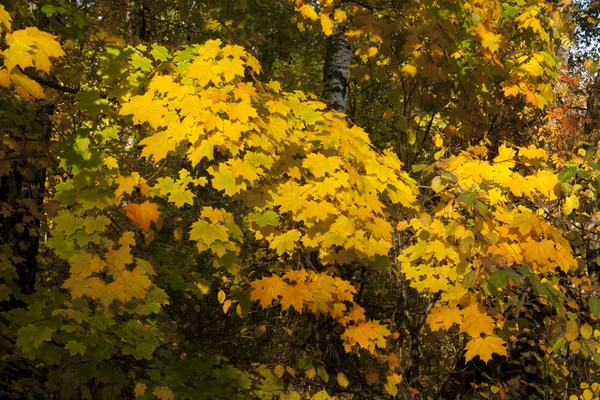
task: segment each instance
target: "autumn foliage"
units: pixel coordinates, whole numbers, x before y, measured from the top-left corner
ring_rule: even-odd
[[[459,0],[443,2],[319,1],[208,1],[201,6],[186,0],[173,4],[165,2],[16,2],[0,7],[0,226],[0,335],[2,343],[0,398],[308,399],[559,398],[600,399],[600,289],[598,285],[600,160],[593,98],[588,89],[597,79],[595,62],[566,60],[574,29],[568,22],[575,9],[568,2]],[[327,36],[342,32],[354,52],[347,115],[332,111],[318,94]]]

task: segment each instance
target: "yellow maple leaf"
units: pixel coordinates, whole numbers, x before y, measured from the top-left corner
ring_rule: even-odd
[[[8,12],[5,9],[3,5],[0,5],[0,31],[9,32],[11,31],[11,23],[12,19]]]
[[[320,20],[322,28],[323,33],[328,36],[332,34],[333,33],[334,23],[330,17],[325,13],[321,13],[320,16]]]
[[[134,392],[134,393],[136,397],[140,397],[143,396],[147,388],[147,385],[143,383],[138,383],[135,385]]]
[[[468,342],[465,348],[467,351],[465,355],[465,358],[467,362],[476,356],[478,356],[482,361],[486,362],[491,359],[493,354],[497,354],[507,356],[507,350],[505,346],[506,342],[499,338],[492,336],[486,336],[485,338],[477,337]]]
[[[492,335],[494,328],[494,320],[486,313],[481,311],[479,307],[483,308],[477,303],[473,301],[467,308],[463,309],[463,320],[460,326],[460,332],[465,332],[474,338],[479,337],[483,333],[487,335]]]
[[[131,194],[137,185],[138,186],[140,183],[140,178],[141,178],[137,172],[133,172],[131,176],[127,177],[123,176],[120,176],[115,179],[115,183],[119,185],[115,192],[115,196],[121,196],[124,194]]]
[[[240,185],[236,184],[236,178],[233,173],[231,167],[225,164],[220,164],[217,172],[213,167],[208,169],[209,173],[214,177],[211,182],[213,187],[219,191],[223,190],[227,196],[232,196],[238,193],[246,188],[246,184],[242,182]]]
[[[231,82],[236,76],[243,77],[245,72],[244,63],[241,59],[237,58],[224,58],[218,62],[217,68],[223,75],[225,83]]]
[[[239,58],[243,57],[245,58],[247,54],[244,48],[244,47],[237,45],[225,45],[222,50],[224,57],[228,57]]]
[[[528,158],[533,159],[535,158],[546,159],[547,155],[547,151],[546,150],[541,148],[538,148],[534,145],[532,144],[528,147],[521,147],[519,150],[519,156],[527,157]]]
[[[316,178],[323,177],[327,174],[333,175],[333,174],[341,165],[341,160],[337,157],[327,157],[320,153],[315,154],[308,154],[307,157],[303,161],[303,167],[309,170]]]
[[[171,389],[167,388],[169,387],[156,387],[153,392],[154,395],[160,400],[175,400],[175,396]]]
[[[151,222],[157,222],[160,215],[161,214],[158,210],[158,205],[150,202],[146,201],[141,204],[130,203],[125,206],[127,212],[126,216],[136,223],[144,230],[149,229]]]
[[[152,156],[155,163],[165,158],[169,151],[174,151],[176,146],[176,142],[172,140],[169,136],[167,131],[162,131],[146,138],[140,141],[139,144],[145,146],[142,151],[141,157],[147,157]]]
[[[332,203],[325,201],[317,201],[319,202],[311,201],[306,202],[306,207],[304,213],[307,218],[317,218],[320,220],[325,220],[330,215],[339,215],[339,211]]]
[[[305,4],[297,8],[297,11],[305,18],[313,21],[317,21],[318,20],[318,16],[315,10],[311,5]]]
[[[462,313],[459,309],[455,307],[443,306],[439,306],[431,309],[427,317],[427,322],[430,326],[433,331],[441,329],[447,330],[455,324],[461,324],[462,320]]]
[[[290,306],[295,308],[294,309],[299,312],[302,312],[305,303],[314,301],[314,298],[307,285],[303,283],[299,283],[291,285],[286,285],[280,294],[281,298],[281,303],[282,310],[287,310]]]
[[[290,211],[295,214],[303,207],[306,201],[304,195],[300,194],[300,189],[299,185],[295,182],[288,182],[290,183],[283,184],[278,187],[279,191],[277,196],[274,201],[274,205],[280,206],[280,212],[283,213]]]
[[[544,73],[544,69],[540,64],[535,58],[531,58],[527,63],[522,64],[518,69],[525,73],[534,76],[540,76]]]
[[[526,177],[527,179],[535,188],[539,193],[548,198],[548,200],[555,200],[558,198],[556,193],[560,193],[560,187],[557,175],[550,171],[544,170],[540,170],[533,176]]]
[[[229,230],[224,225],[218,224],[211,224],[204,220],[198,220],[193,224],[190,233],[190,238],[198,242],[203,242],[201,243],[208,247],[218,240],[226,243],[229,239]]]
[[[277,275],[272,275],[271,277],[265,278],[251,282],[250,285],[252,287],[251,298],[254,301],[259,301],[262,307],[265,308],[273,303],[271,302],[280,296],[284,289],[289,286]]]
[[[69,272],[72,274],[79,275],[83,278],[87,278],[94,273],[103,271],[106,265],[98,256],[92,255],[88,253],[83,252],[73,256],[68,260],[71,267]]]
[[[477,35],[480,40],[483,47],[487,49],[492,53],[497,52],[503,42],[503,36],[499,34],[495,34],[489,25],[479,22],[474,28]]]
[[[119,112],[120,115],[133,115],[132,119],[134,123],[139,123],[148,122],[152,128],[157,128],[163,124],[163,118],[165,115],[166,111],[164,107],[164,101],[159,99],[155,99],[151,91],[141,96],[133,96],[130,100],[130,102],[124,104]]]
[[[375,347],[384,347],[386,343],[385,339],[390,333],[386,326],[382,325],[379,321],[369,321],[347,327],[341,336],[349,346],[353,346],[357,344],[362,348],[364,348],[371,352],[375,352]]]
[[[292,229],[280,235],[277,235],[269,239],[270,241],[269,247],[276,250],[277,254],[280,256],[286,253],[290,254],[294,252],[295,247],[295,243],[300,239],[301,235],[300,231],[296,229]]]
[[[524,252],[524,257],[526,261],[537,264],[538,266],[543,267],[547,263],[549,258],[557,252],[554,246],[554,242],[549,240],[543,240],[539,241],[535,240],[529,240],[520,244]]]
[[[4,65],[10,73],[14,67],[18,66],[24,69],[28,67],[33,67],[33,50],[27,43],[16,41],[11,43],[9,47],[3,51],[4,61]]]
[[[11,81],[15,87],[18,94],[26,100],[29,100],[31,96],[42,100],[45,96],[43,89],[39,84],[25,75],[17,71],[13,71],[10,75]]]
[[[203,87],[207,86],[211,82],[216,85],[220,84],[222,80],[220,73],[221,72],[219,66],[212,59],[204,60],[198,57],[191,65],[188,71],[188,75],[190,78],[197,79],[200,86]]]
[[[257,117],[257,113],[255,108],[251,104],[244,102],[239,102],[235,103],[229,103],[227,112],[232,120],[238,120],[244,124],[248,122],[251,117]]]

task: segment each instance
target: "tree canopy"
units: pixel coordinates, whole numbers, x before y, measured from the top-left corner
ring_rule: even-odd
[[[113,1],[0,0],[0,394],[1,398],[64,399],[490,399],[600,399],[600,79],[595,52],[581,51],[597,44],[597,2],[542,0],[242,0]]]

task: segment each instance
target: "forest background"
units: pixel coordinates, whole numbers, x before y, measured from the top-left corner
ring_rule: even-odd
[[[597,71],[600,2],[539,0],[205,0],[77,0],[0,0],[0,396],[4,398],[91,399],[570,399],[600,399],[600,204],[600,78]]]

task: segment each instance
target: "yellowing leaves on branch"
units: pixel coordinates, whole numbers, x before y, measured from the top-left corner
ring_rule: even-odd
[[[592,398],[600,393],[600,384],[591,381],[600,371],[599,211],[600,169],[594,98],[585,91],[596,83],[592,62],[567,64],[561,48],[576,12],[567,2],[454,0],[447,2],[303,0],[136,2],[118,5],[93,2],[30,3],[19,0],[0,7],[0,226],[0,333],[6,349],[0,368],[2,398],[316,399],[459,398]],[[342,91],[343,107],[318,92],[335,86]],[[345,61],[336,65],[336,46],[345,49]],[[337,71],[323,74],[323,63]]]

